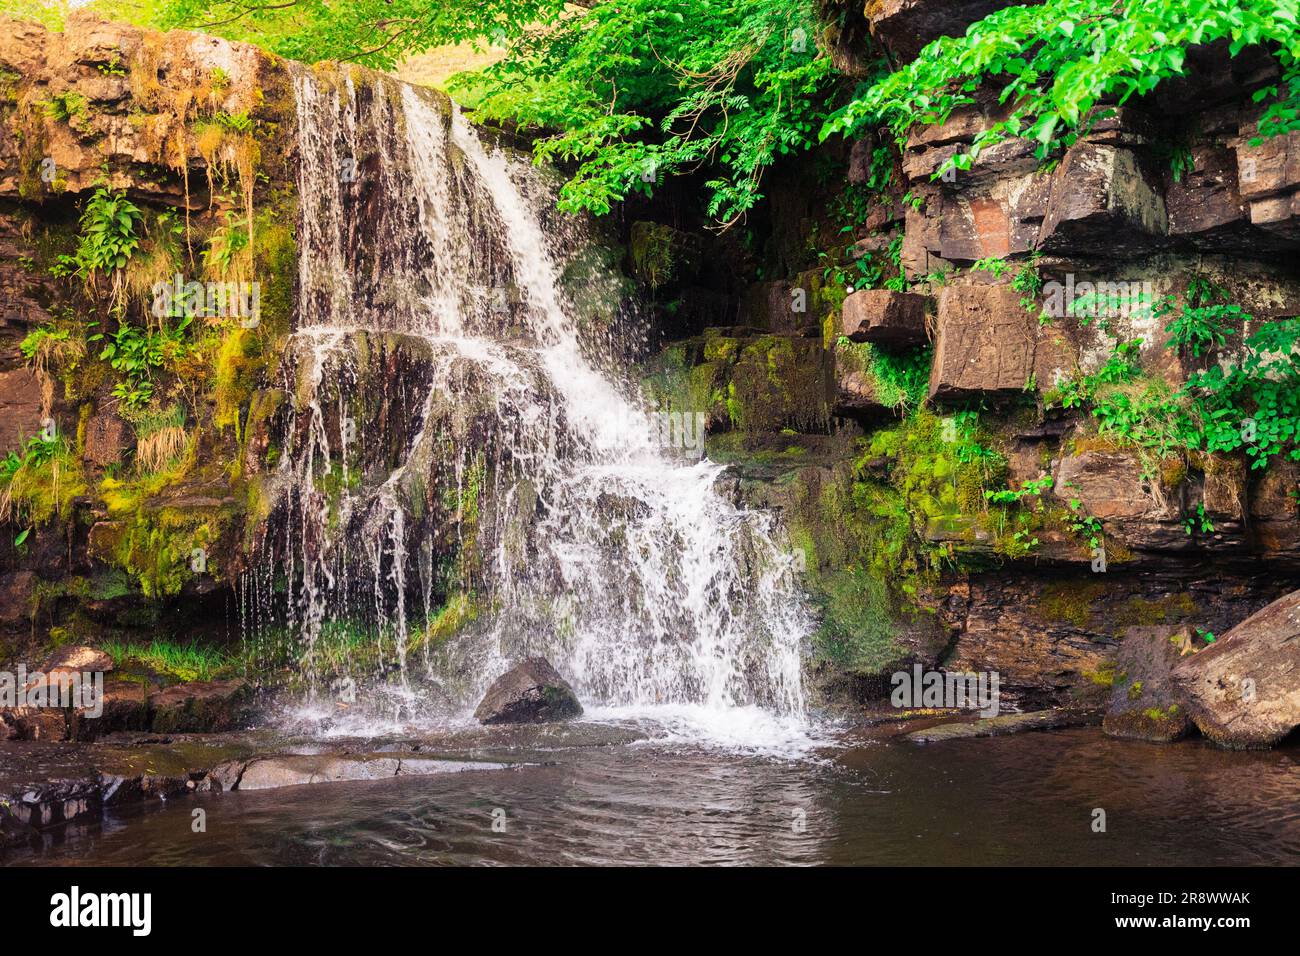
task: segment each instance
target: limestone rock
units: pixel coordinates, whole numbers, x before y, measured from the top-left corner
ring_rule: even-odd
[[[59,671],[96,672],[106,673],[114,669],[113,660],[107,653],[92,647],[75,645],[61,648],[54,652],[42,665],[42,669],[47,673]]]
[[[847,296],[843,305],[840,331],[854,342],[871,342],[894,346],[910,346],[923,344],[927,341],[926,326],[926,315],[929,297],[919,294],[886,290],[863,290]]]
[[[268,757],[251,761],[238,777],[237,788],[242,791],[268,789],[312,783],[373,779],[396,776],[400,762],[397,758],[385,756],[363,757],[337,757],[329,755],[285,755]]]
[[[1166,625],[1129,628],[1120,644],[1116,657],[1112,690],[1103,724],[1104,731],[1111,736],[1167,743],[1185,737],[1192,728],[1190,716],[1182,697],[1173,684],[1170,673],[1186,654],[1195,652],[1196,640],[1190,628]]]
[[[1041,229],[1038,248],[1047,253],[1101,252],[1113,256],[1149,248],[1168,232],[1168,216],[1163,196],[1149,179],[1136,154],[1131,150],[1083,142],[1069,149],[1053,177],[1051,192]]]
[[[1259,749],[1275,745],[1300,725],[1300,591],[1295,591],[1276,601],[1237,625],[1207,648],[1180,663],[1173,671],[1173,679],[1187,700],[1193,720],[1202,733],[1221,746],[1233,749]]]
[[[473,715],[483,724],[536,723],[570,719],[581,715],[583,709],[572,689],[554,669],[545,658],[534,657],[526,659],[501,675],[489,688]]]
[[[18,449],[21,444],[41,430],[42,408],[42,389],[36,375],[26,368],[0,372],[0,452]]]
[[[946,286],[939,295],[936,344],[929,391],[931,400],[958,401],[986,395],[1008,397],[1022,392],[1034,372],[1036,323],[1021,303],[1019,294],[1006,285]]]

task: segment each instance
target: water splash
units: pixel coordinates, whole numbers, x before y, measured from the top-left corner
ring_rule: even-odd
[[[437,705],[460,714],[520,654],[546,654],[592,707],[665,708],[678,726],[760,727],[804,717],[800,646],[810,622],[769,515],[739,509],[717,492],[719,465],[687,461],[663,448],[638,394],[617,368],[618,303],[601,303],[609,283],[572,281],[565,268],[586,240],[578,220],[554,222],[553,198],[538,172],[503,148],[490,147],[443,97],[385,79],[302,69],[295,76],[301,142],[300,307],[285,373],[294,400],[286,424],[270,555],[252,579],[258,605],[285,603],[280,619],[300,649],[302,666],[315,683],[363,664],[387,690],[362,711],[408,717]]]

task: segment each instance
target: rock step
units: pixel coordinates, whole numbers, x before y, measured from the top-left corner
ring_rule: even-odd
[[[1100,711],[1092,709],[1059,708],[1020,714],[1003,715],[971,722],[950,723],[911,732],[905,737],[920,743],[930,743],[948,740],[1001,736],[1019,732],[1049,730],[1086,726],[1094,726],[1102,721]]]
[[[0,777],[0,851],[30,841],[38,831],[68,823],[91,823],[101,818],[107,809],[154,798],[170,799],[195,793],[274,789],[289,786],[479,771],[499,771],[527,765],[523,762],[476,760],[411,752],[230,755],[242,747],[200,744],[96,749],[65,745],[0,744],[0,765],[25,767],[32,780],[15,779],[12,772]]]

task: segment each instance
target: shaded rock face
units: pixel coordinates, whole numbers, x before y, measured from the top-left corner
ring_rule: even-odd
[[[1196,653],[1197,642],[1190,628],[1167,626],[1130,628],[1122,639],[1116,657],[1112,690],[1103,724],[1104,731],[1112,736],[1167,743],[1185,736],[1191,731],[1192,723],[1186,706],[1171,677],[1172,670],[1187,654]]]
[[[127,423],[114,413],[105,411],[92,416],[86,428],[83,458],[96,466],[105,467],[121,461],[125,453],[134,444],[134,437]]]
[[[912,58],[926,45],[941,36],[960,36],[970,24],[997,10],[1013,5],[1016,0],[868,0],[865,7],[865,15],[870,22],[871,32],[897,57],[904,61]]]
[[[926,315],[930,297],[917,294],[882,290],[862,290],[846,296],[842,309],[841,332],[854,342],[871,342],[894,346],[912,346],[924,344],[928,340]]]
[[[1256,749],[1275,745],[1300,725],[1300,591],[1295,591],[1271,604],[1233,628],[1212,645],[1179,664],[1172,673],[1174,682],[1185,696],[1194,722],[1203,734],[1221,746],[1233,749]]]
[[[1126,571],[1123,564],[1112,565],[1106,573],[1043,574],[1024,568],[967,574],[951,582],[938,615],[951,640],[943,665],[950,671],[998,671],[1003,702],[1025,709],[1061,705],[1080,700],[1102,702],[1114,688],[1113,676],[1121,672],[1115,661],[1132,628],[1146,634],[1155,628],[1168,628],[1171,634],[1190,626],[1221,634],[1284,593],[1285,583],[1270,573],[1244,575],[1203,563],[1188,568],[1176,563]],[[1185,693],[1179,689],[1177,699],[1190,706]]]
[[[44,416],[41,385],[35,374],[24,368],[0,372],[0,452],[19,448],[25,440],[34,436],[41,430],[41,423]]]
[[[152,713],[152,728],[155,733],[208,732],[231,730],[245,725],[251,715],[251,688],[242,680],[199,682],[179,685],[150,695],[148,703]]]
[[[646,369],[649,374],[641,383],[652,406],[689,415],[703,412],[709,432],[733,429],[750,435],[792,428],[817,432],[828,424],[835,401],[834,358],[819,339],[795,334],[755,334],[747,328],[711,328],[705,335],[677,342]]]
[[[535,657],[526,659],[506,672],[491,685],[473,714],[483,724],[539,723],[572,719],[582,714],[582,707],[572,689],[544,658]]]

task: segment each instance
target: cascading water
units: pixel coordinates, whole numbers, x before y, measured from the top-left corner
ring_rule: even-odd
[[[662,707],[725,718],[743,708],[798,719],[804,713],[800,647],[809,619],[769,515],[738,509],[714,489],[721,467],[674,454],[617,368],[618,303],[607,272],[575,278],[583,239],[577,224],[560,221],[541,173],[501,149],[487,147],[460,114],[438,95],[374,76],[355,84],[349,73],[300,70],[295,81],[300,129],[299,317],[286,374],[292,397],[276,479],[278,530],[265,565],[249,577],[256,610],[282,601],[280,628],[297,645],[307,677],[326,675],[363,660],[407,717],[434,701],[461,713],[514,658],[543,653],[571,682],[589,709]]]

